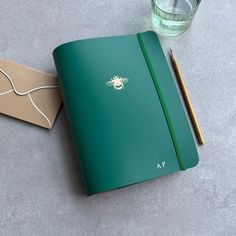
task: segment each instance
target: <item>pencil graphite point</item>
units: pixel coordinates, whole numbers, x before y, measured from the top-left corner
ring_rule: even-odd
[[[173,62],[174,61],[176,60],[175,57],[175,56],[171,48],[170,47],[169,52],[170,56]]]

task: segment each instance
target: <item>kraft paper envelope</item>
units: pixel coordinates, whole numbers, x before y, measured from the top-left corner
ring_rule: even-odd
[[[60,108],[62,102],[57,78],[55,76],[21,65],[8,61],[0,59],[0,113],[1,113],[41,126],[45,128],[51,129],[56,118],[58,112]]]

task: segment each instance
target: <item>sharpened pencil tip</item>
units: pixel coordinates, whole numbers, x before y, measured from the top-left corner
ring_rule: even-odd
[[[169,54],[172,60],[172,61],[176,61],[175,55],[174,54],[171,48],[169,50]]]

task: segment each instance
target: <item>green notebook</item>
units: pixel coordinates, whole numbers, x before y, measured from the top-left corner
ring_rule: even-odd
[[[131,35],[110,37],[82,40],[66,43],[56,48],[53,53],[55,63],[57,70],[64,103],[87,189],[88,195],[115,189],[193,167],[198,164],[198,156],[195,144],[183,106],[177,89],[161,47],[159,40],[153,31]]]

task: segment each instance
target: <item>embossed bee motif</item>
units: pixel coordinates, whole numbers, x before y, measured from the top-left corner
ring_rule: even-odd
[[[125,85],[123,85],[129,81],[129,79],[128,78],[124,78],[119,76],[114,76],[110,81],[106,82],[106,85],[109,86],[113,86],[114,90],[118,91],[124,89]]]

